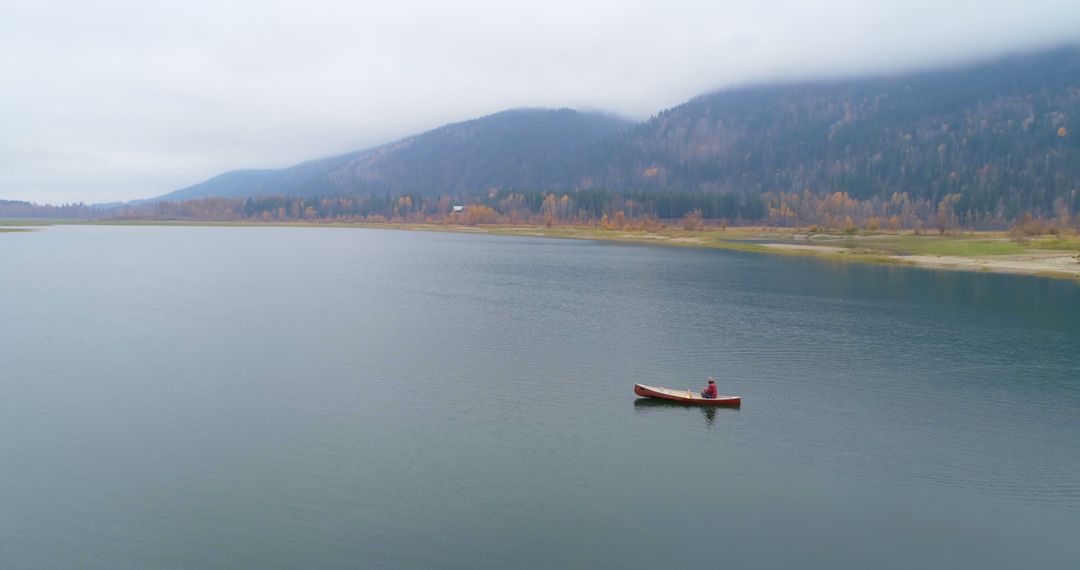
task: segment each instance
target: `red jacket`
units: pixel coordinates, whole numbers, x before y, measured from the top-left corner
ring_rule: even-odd
[[[715,383],[709,383],[705,389],[702,393],[703,397],[713,399],[717,398],[717,389]]]

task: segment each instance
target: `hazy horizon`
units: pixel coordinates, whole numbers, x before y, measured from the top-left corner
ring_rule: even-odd
[[[267,7],[251,2],[154,7],[111,1],[92,6],[60,1],[6,3],[0,10],[4,68],[0,98],[0,197],[41,203],[125,201],[161,195],[231,170],[281,167],[383,144],[441,126],[513,108],[542,107],[608,112],[638,121],[706,92],[747,84],[904,73],[1077,43],[1080,4],[1055,0],[988,3],[956,2],[943,6],[924,1],[871,6],[848,0],[747,5],[703,2],[559,3],[521,7],[476,0],[451,6],[416,2],[373,2],[362,5],[317,0],[298,7]],[[823,15],[829,18],[812,27],[805,25]]]

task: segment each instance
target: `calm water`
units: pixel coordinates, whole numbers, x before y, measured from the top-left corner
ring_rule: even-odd
[[[267,228],[56,227],[0,238],[0,568],[715,568],[1066,568],[1080,561],[1080,285],[1043,279],[852,265],[715,251],[669,249],[538,239],[347,229]],[[633,382],[699,388],[705,375],[717,376],[722,393],[744,396],[741,410],[703,410],[635,401]]]

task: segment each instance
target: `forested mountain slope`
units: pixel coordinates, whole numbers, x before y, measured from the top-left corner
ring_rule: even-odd
[[[992,213],[1000,211],[1009,217],[1021,210],[1049,212],[1057,199],[1076,203],[1080,180],[1080,49],[1072,48],[1034,55],[1013,57],[985,64],[900,77],[743,88],[703,96],[661,113],[613,143],[595,179],[607,187],[722,192],[846,193],[857,199],[887,199],[899,192],[937,203],[950,194],[958,194],[956,209]]]

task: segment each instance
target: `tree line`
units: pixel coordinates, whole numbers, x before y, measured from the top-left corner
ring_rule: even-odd
[[[1080,227],[1075,190],[1069,199],[1058,197],[1048,212],[1026,212],[1010,217],[1004,208],[982,213],[963,208],[964,196],[958,193],[945,194],[939,201],[898,192],[886,198],[875,196],[861,199],[844,192],[821,194],[811,192],[715,193],[642,190],[623,193],[597,189],[562,192],[532,192],[494,191],[476,195],[430,196],[420,194],[307,197],[272,196],[243,198],[209,198],[103,207],[81,205],[46,206],[20,202],[0,202],[0,217],[241,222],[323,222],[546,225],[600,225],[618,227],[642,227],[662,224],[697,225],[765,225],[775,227],[810,227],[841,230],[1005,230],[1021,221],[1036,221],[1046,227]]]

